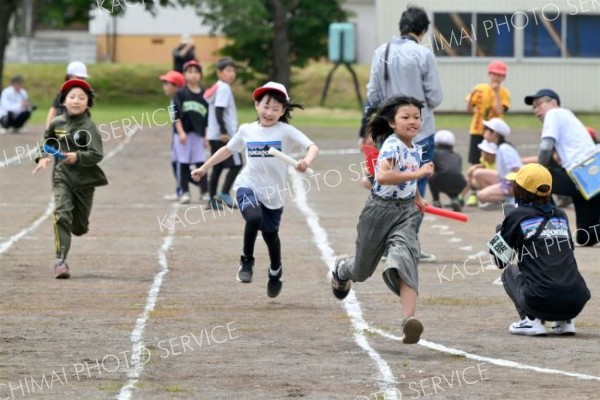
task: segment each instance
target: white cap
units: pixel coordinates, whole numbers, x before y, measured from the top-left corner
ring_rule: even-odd
[[[497,151],[497,145],[494,143],[484,140],[479,144],[478,143],[478,148],[483,151],[490,154],[494,154],[495,155]]]
[[[277,91],[283,94],[287,101],[289,102],[290,98],[289,97],[286,89],[285,86],[280,83],[270,81],[261,87],[257,88],[253,93],[253,96],[254,100],[258,100],[258,99],[264,92],[271,91]]]
[[[70,63],[69,63],[67,67],[67,75],[74,77],[81,78],[89,78],[86,65],[82,62],[78,61],[74,61]]]
[[[453,133],[451,131],[447,130],[441,130],[434,134],[434,143],[437,144],[445,145],[450,146],[454,146],[455,142],[455,137]]]
[[[191,35],[187,33],[181,35],[181,39],[180,39],[182,44],[189,44],[193,42],[192,39]]]
[[[510,133],[510,129],[508,125],[502,119],[498,118],[493,118],[487,121],[483,121],[483,125],[488,128],[504,137],[508,137]]]

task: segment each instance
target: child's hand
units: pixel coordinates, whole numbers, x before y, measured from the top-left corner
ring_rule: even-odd
[[[300,159],[299,161],[298,159],[298,163],[296,167],[296,170],[300,172],[305,172],[309,166],[309,165],[304,159]]]
[[[181,144],[185,145],[187,142],[187,137],[185,133],[178,133],[179,140]]]
[[[191,176],[194,181],[198,182],[200,181],[202,177],[206,175],[206,170],[202,167],[195,169],[191,172]]]
[[[415,204],[419,210],[420,213],[424,213],[427,205],[428,204],[425,199],[424,199],[419,196],[415,198]]]
[[[49,157],[45,157],[39,159],[37,164],[35,168],[32,172],[32,174],[36,174],[40,169],[45,169],[51,160]]]
[[[426,177],[430,177],[433,173],[434,171],[434,167],[433,163],[429,162],[420,167],[418,171],[419,180]]]
[[[78,160],[77,153],[75,152],[69,152],[64,154],[65,158],[62,162],[68,165],[72,165],[76,164]]]

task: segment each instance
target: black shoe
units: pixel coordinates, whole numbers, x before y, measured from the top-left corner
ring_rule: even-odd
[[[332,278],[331,282],[333,294],[337,299],[342,300],[347,296],[351,288],[352,282],[348,280],[343,280],[339,278],[338,273],[338,269],[341,264],[346,260],[346,257],[338,257],[335,261],[334,269],[332,272]]]
[[[254,261],[254,257],[249,257],[242,255],[240,261],[240,266],[237,274],[237,278],[239,282],[246,283],[250,283],[252,280]]]
[[[282,283],[281,279],[282,275],[282,266],[280,266],[278,270],[274,270],[269,267],[268,275],[269,277],[267,287],[267,293],[268,297],[273,298],[278,296],[281,291],[282,287]]]

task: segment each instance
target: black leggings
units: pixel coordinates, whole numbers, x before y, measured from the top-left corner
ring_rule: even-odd
[[[200,187],[201,194],[208,192],[208,182],[207,175],[203,176],[199,182],[196,182],[191,179],[191,175],[190,164],[179,163],[179,186],[184,194],[185,193],[189,192],[189,184],[191,183]],[[194,164],[198,168],[202,166],[204,162]]]
[[[255,244],[258,233],[262,225],[263,219],[262,208],[259,204],[258,206],[250,206],[244,209],[243,215],[246,222],[244,236],[243,254],[248,257],[253,257]],[[277,270],[281,265],[281,246],[278,231],[266,232],[262,231],[262,236],[268,248],[270,260],[270,269]]]

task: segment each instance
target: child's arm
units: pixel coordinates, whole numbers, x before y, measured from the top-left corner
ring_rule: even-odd
[[[494,82],[490,84],[490,85],[494,93],[494,102],[493,107],[496,114],[497,115],[502,116],[504,113],[504,105],[503,107],[500,91],[501,87],[499,82]]]
[[[395,159],[386,159],[379,162],[379,167],[376,172],[376,179],[379,184],[384,185],[394,185],[431,176],[434,169],[432,162],[424,164],[416,171],[397,171],[393,170],[395,163]]]
[[[175,127],[178,134],[178,136],[180,143],[185,145],[187,142],[187,138],[185,130],[184,131],[181,121],[179,119],[175,121]]]
[[[319,149],[315,144],[311,144],[308,148],[307,156],[299,160],[296,169],[300,172],[304,172],[309,167],[312,162],[316,157],[319,151]]]
[[[215,153],[199,168],[193,170],[191,174],[193,180],[198,182],[208,172],[209,168],[227,159],[232,155],[232,151],[227,147],[223,146]]]

